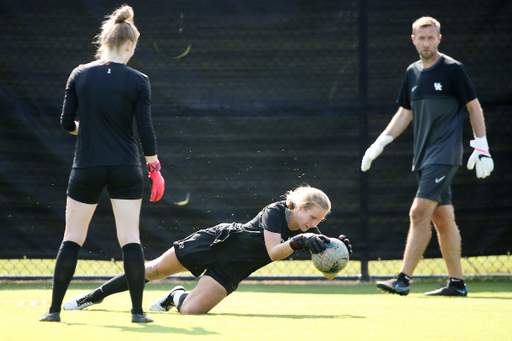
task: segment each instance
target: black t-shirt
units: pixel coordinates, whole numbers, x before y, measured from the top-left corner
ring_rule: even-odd
[[[120,63],[96,61],[76,67],[69,77],[66,88],[61,119],[61,124],[64,129],[71,131],[75,130],[74,120],[79,120],[80,124],[75,149],[74,168],[80,168],[111,165],[140,165],[140,160],[138,147],[134,134],[134,117],[137,125],[137,130],[145,155],[149,156],[156,155],[156,141],[151,119],[151,92],[149,78],[140,72]]]
[[[288,223],[286,215],[287,209],[285,201],[281,201],[270,204],[260,211],[257,216],[243,226],[248,228],[266,230],[270,232],[281,234],[281,241],[284,242],[303,232],[299,230],[290,230],[288,227]],[[320,234],[318,228],[308,230],[308,232]]]
[[[224,271],[231,274],[239,280],[244,279],[252,273],[262,267],[272,262],[269,256],[265,245],[264,236],[264,230],[276,233],[280,233],[282,242],[286,241],[296,235],[303,233],[301,230],[289,230],[286,215],[287,208],[285,201],[281,201],[270,204],[261,210],[255,218],[244,224],[237,223],[227,224],[221,224],[214,228],[216,231],[216,239],[212,246],[215,251],[220,262],[223,266]],[[320,234],[319,228],[314,228],[307,231],[313,233]]]
[[[462,165],[462,155],[463,151],[462,138],[463,121],[466,104],[477,97],[472,84],[462,64],[443,54],[439,61],[429,69],[424,69],[420,60],[412,64],[407,69],[397,101],[398,105],[413,112],[414,149],[413,171],[421,170],[424,166],[432,164]]]

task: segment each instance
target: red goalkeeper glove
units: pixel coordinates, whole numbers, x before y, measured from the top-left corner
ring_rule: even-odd
[[[160,172],[161,168],[160,162],[157,160],[152,163],[147,163],[148,174],[150,183],[151,193],[150,201],[153,202],[159,201],[164,193],[165,187],[165,182]]]

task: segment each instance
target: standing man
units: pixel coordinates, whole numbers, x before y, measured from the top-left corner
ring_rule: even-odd
[[[419,184],[418,190],[410,210],[410,226],[402,266],[398,275],[392,280],[377,282],[377,287],[385,292],[402,295],[408,295],[410,288],[409,282],[431,238],[431,220],[437,232],[441,252],[447,267],[449,278],[448,284],[434,291],[424,293],[430,296],[467,296],[467,289],[464,283],[461,264],[461,237],[455,220],[450,183],[462,160],[463,149],[462,138],[464,107],[468,110],[475,139],[470,142],[471,147],[475,148],[467,163],[467,168],[471,170],[476,166],[476,174],[478,178],[484,178],[490,175],[494,167],[488,146],[483,112],[471,82],[462,64],[437,50],[441,40],[440,23],[432,17],[422,17],[412,24],[412,41],[420,55],[420,60],[410,65],[407,69],[397,101],[399,109],[383,132],[367,150],[362,160],[361,171],[368,171],[372,161],[379,156],[385,146],[394,140],[413,120],[414,138],[414,156],[412,170],[415,174]]]

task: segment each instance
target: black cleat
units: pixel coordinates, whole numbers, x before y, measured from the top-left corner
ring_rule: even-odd
[[[468,291],[466,286],[465,284],[463,289],[457,288],[454,286],[452,286],[449,284],[446,285],[442,285],[439,289],[425,293],[424,295],[429,296],[460,296],[465,297],[468,295]]]
[[[59,312],[51,313],[49,312],[40,318],[39,317],[39,321],[48,322],[59,322],[61,321]]]
[[[134,323],[149,323],[154,322],[154,320],[146,315],[144,314],[132,314],[132,318],[131,322]]]
[[[396,294],[404,296],[408,295],[410,291],[410,285],[398,279],[398,276],[393,279],[389,279],[391,280],[377,282],[377,286],[381,291],[389,293]]]

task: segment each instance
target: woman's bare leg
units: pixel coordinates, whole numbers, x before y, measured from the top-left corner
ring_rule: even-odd
[[[188,271],[179,261],[176,256],[175,252],[174,247],[172,247],[158,258],[146,264],[146,280],[151,281],[163,279],[171,275],[179,273]]]
[[[180,308],[180,313],[185,314],[203,314],[207,313],[219,303],[227,296],[227,292],[225,288],[210,276],[204,275],[198,282],[197,286],[187,295]]]

